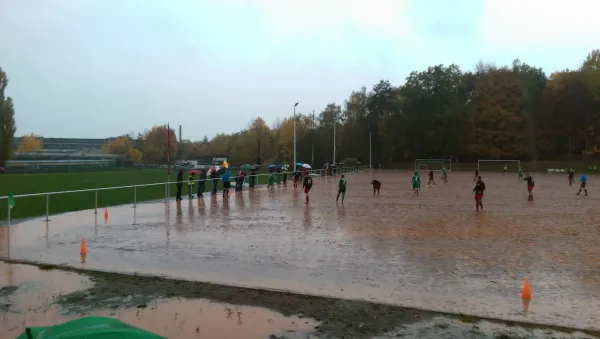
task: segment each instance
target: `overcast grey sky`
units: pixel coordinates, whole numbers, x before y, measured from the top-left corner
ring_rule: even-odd
[[[600,7],[598,0],[545,1],[531,0],[319,0],[189,0],[1,0],[0,5],[0,65],[10,77],[8,93],[15,100],[18,135],[33,133],[49,137],[86,137],[99,138],[139,132],[158,124],[184,125],[184,138],[195,140],[221,132],[234,132],[246,127],[255,116],[262,116],[270,125],[278,117],[290,116],[297,100],[299,112],[321,111],[328,102],[343,103],[352,90],[365,86],[369,88],[383,78],[400,85],[411,70],[422,70],[430,65],[454,63],[471,70],[479,59],[508,65],[515,57],[549,71],[578,67],[588,52],[600,46],[600,20],[595,19]]]

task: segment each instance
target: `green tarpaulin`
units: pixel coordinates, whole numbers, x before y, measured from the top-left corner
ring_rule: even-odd
[[[165,339],[167,338],[128,325],[116,319],[101,317],[85,317],[58,325],[45,327],[35,327],[27,328],[27,330],[15,339],[77,339],[81,338],[92,339]]]

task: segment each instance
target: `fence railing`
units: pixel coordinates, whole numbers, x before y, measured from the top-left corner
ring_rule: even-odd
[[[139,202],[143,201],[160,200],[155,197],[152,199],[144,199],[138,200],[138,188],[164,186],[164,203],[168,202],[169,197],[173,197],[170,190],[171,185],[177,184],[177,181],[163,182],[122,186],[103,187],[77,190],[48,192],[25,194],[18,194],[13,196],[17,202],[19,198],[38,197],[44,197],[45,207],[45,221],[50,221],[50,196],[90,192],[94,192],[94,213],[98,214],[98,193],[104,191],[128,189],[133,189],[133,207],[135,208]],[[369,166],[351,166],[337,168],[334,176],[359,172],[369,169]],[[209,192],[213,189],[213,185],[222,184],[223,177],[215,178],[199,179],[193,180],[195,184],[202,182],[206,185],[204,192]],[[264,185],[268,180],[269,173],[265,174],[245,175],[244,183],[249,182],[249,178],[254,177],[255,186]],[[6,200],[8,225],[10,225],[11,215],[10,201],[8,196],[1,196],[0,201]],[[323,177],[328,175],[325,169],[308,170],[311,175],[317,175]],[[235,184],[237,175],[231,175],[231,181],[234,186],[230,189],[235,189]],[[293,180],[292,176],[292,172],[286,172],[288,180]],[[188,181],[186,177],[181,183],[184,187],[188,185]],[[69,211],[60,211],[64,213]],[[131,203],[130,201],[123,204]]]

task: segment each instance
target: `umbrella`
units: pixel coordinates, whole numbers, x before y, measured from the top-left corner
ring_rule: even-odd
[[[302,163],[301,162],[297,162],[296,165],[297,166],[302,166]]]
[[[256,168],[252,165],[249,164],[245,164],[240,167],[240,168],[245,171],[250,171],[255,169]]]
[[[303,164],[301,165],[303,168],[310,169],[311,169],[311,166],[308,164]]]
[[[196,175],[200,173],[201,172],[195,169],[192,170],[191,171],[190,169],[189,174]]]
[[[276,164],[272,164],[267,167],[269,168],[275,168],[278,166]]]
[[[254,168],[252,169],[256,170],[261,168],[261,165],[255,164],[251,166]]]
[[[214,166],[210,168],[209,172],[211,173],[218,172],[221,168],[221,166]]]
[[[327,162],[328,163],[324,163],[324,166],[327,166],[331,164]]]
[[[76,339],[82,339],[86,338],[90,339],[97,338],[126,339],[166,339],[166,338],[134,327],[124,323],[116,319],[103,317],[85,317],[57,325],[45,327],[32,327],[28,328],[19,336],[15,339],[34,339],[38,338],[51,339],[59,339],[63,338]]]

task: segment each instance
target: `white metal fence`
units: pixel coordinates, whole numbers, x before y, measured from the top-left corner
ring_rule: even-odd
[[[35,197],[45,197],[45,220],[49,222],[50,208],[50,196],[57,195],[90,192],[94,192],[94,213],[98,214],[98,192],[104,191],[124,189],[132,189],[133,201],[133,207],[135,208],[139,202],[137,196],[137,189],[143,187],[164,186],[164,202],[166,203],[172,196],[170,192],[170,185],[176,184],[176,181],[169,181],[167,182],[122,186],[107,187],[77,190],[49,192],[13,195],[16,201],[18,198]],[[335,176],[346,174],[362,172],[370,168],[368,166],[353,166],[349,167],[341,167],[336,169]],[[264,185],[259,178],[263,177],[267,178],[270,174],[265,174],[247,175],[244,182],[247,183],[250,177],[255,177],[255,186]],[[211,189],[215,179],[222,186],[222,177],[217,178],[211,178],[194,180],[195,183],[202,182],[211,184]],[[1,196],[0,201],[6,199],[8,225],[10,226],[11,218],[11,210],[8,196]],[[316,176],[325,177],[327,174],[325,169],[308,170],[311,175]],[[181,185],[187,186],[188,180],[184,179]],[[233,184],[238,175],[231,177]],[[293,172],[287,172],[288,176]],[[211,192],[208,189],[204,192]],[[142,201],[152,201],[146,199]]]

